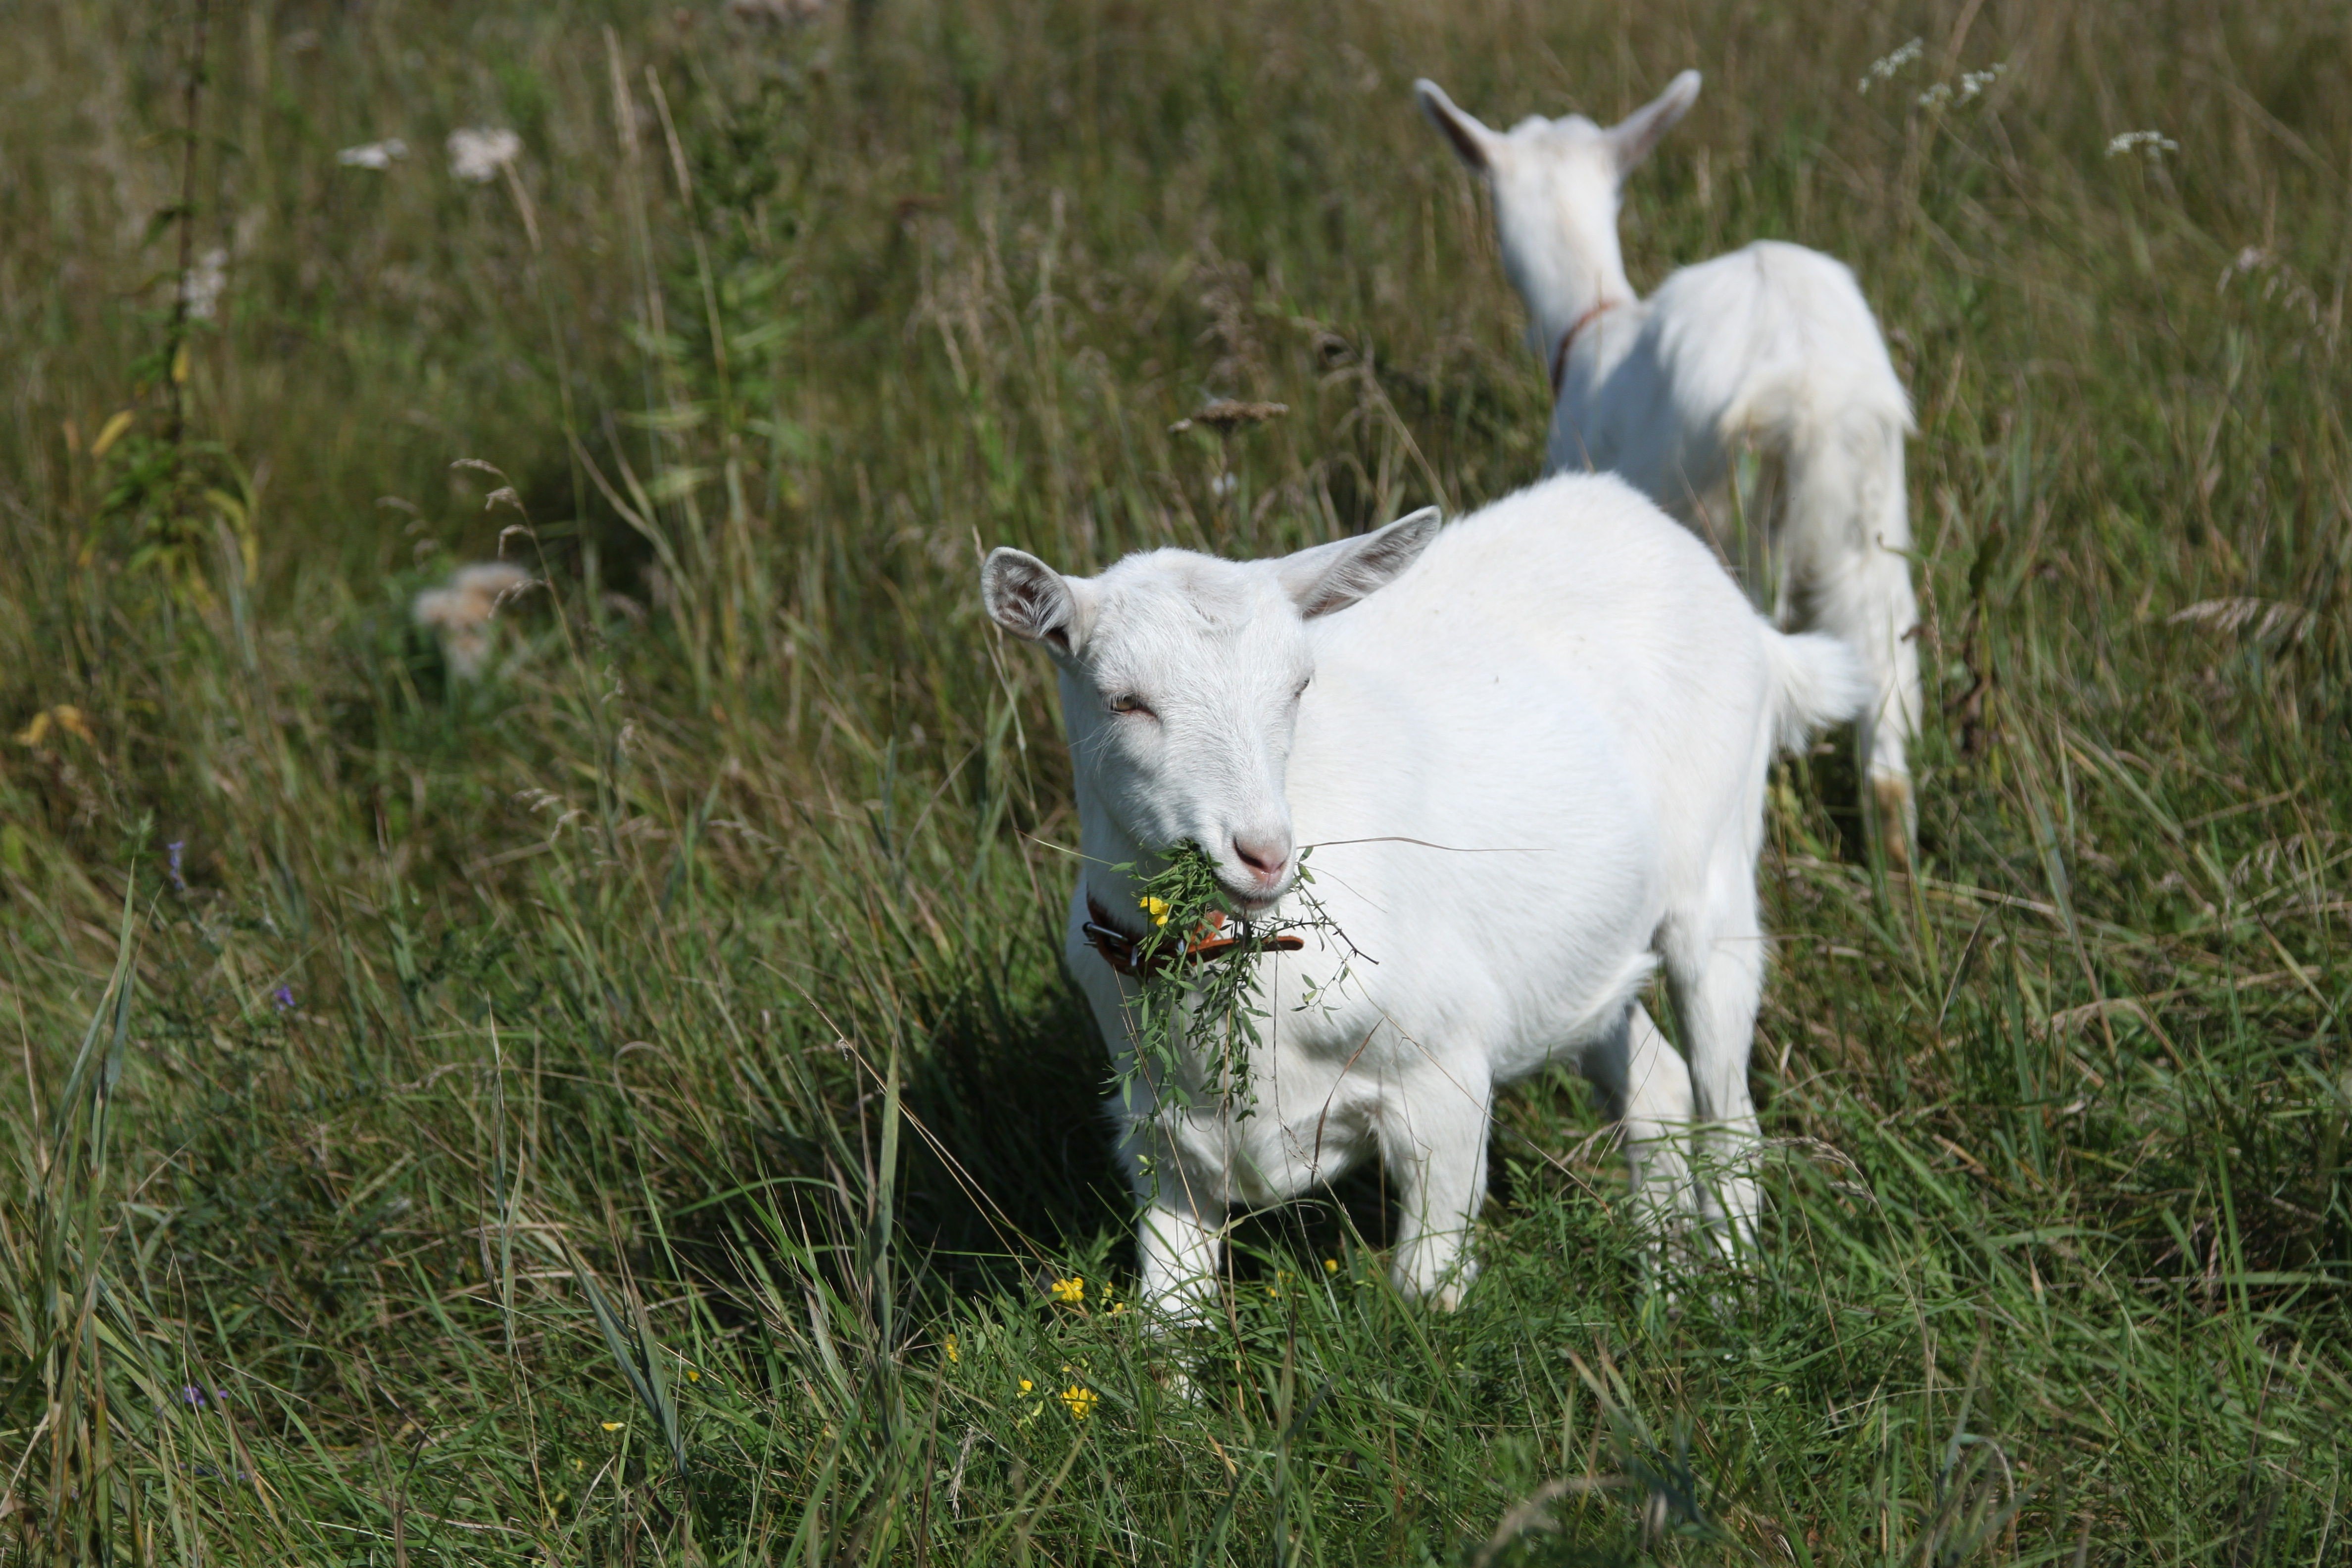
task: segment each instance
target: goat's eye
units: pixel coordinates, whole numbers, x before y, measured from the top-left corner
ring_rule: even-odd
[[[1107,705],[1114,713],[1140,715],[1147,717],[1156,717],[1151,709],[1137,695],[1131,692],[1119,692],[1112,695],[1107,699]]]

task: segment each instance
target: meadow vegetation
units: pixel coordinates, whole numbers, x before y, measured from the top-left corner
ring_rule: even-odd
[[[23,1563],[2322,1563],[2346,1555],[2351,1262],[2352,462],[2344,314],[2352,268],[2352,37],[2339,7],[2032,0],[1668,5],[846,0],[802,21],[792,5],[62,0],[0,18],[0,1020],[10,1047],[0,1218],[0,1552]],[[1047,668],[988,628],[975,594],[982,548],[1012,542],[1078,570],[1161,542],[1259,554],[1499,496],[1538,472],[1548,404],[1475,191],[1411,100],[1424,74],[1488,117],[1625,110],[1695,64],[1706,92],[1632,186],[1626,239],[1636,284],[1758,236],[1812,244],[1855,266],[1917,405],[1910,463],[1930,713],[1920,748],[1923,874],[1888,877],[1851,814],[1852,762],[1832,744],[1777,775],[1765,871],[1775,955],[1754,1070],[1770,1149],[1765,1241],[1739,1268],[1656,1289],[1599,1109],[1565,1074],[1506,1098],[1476,1289],[1454,1316],[1403,1304],[1384,1282],[1379,1182],[1244,1221],[1217,1327],[1155,1342],[1126,1310],[1127,1206],[1095,1108],[1109,1070],[1056,955],[1074,831]],[[415,593],[501,552],[541,574],[470,680],[408,618]],[[482,181],[452,174],[447,135],[510,128],[520,150]],[[1218,396],[1287,405],[1261,423],[1171,428]]]

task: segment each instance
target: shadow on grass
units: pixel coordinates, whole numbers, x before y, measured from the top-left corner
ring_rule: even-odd
[[[1100,1109],[1109,1068],[1084,1001],[1066,984],[1056,984],[1026,1009],[994,1006],[985,997],[955,1008],[942,1019],[904,1092],[912,1139],[901,1179],[898,1223],[906,1247],[928,1260],[949,1289],[961,1290],[1004,1283],[1007,1274],[1041,1267],[1049,1254],[1090,1246],[1106,1229],[1122,1226],[1130,1208],[1126,1182],[1115,1161],[1110,1125]]]
[[[1054,1259],[1093,1255],[1121,1280],[1134,1276],[1134,1200],[1114,1156],[1111,1124],[1100,1108],[1109,1072],[1107,1055],[1082,998],[1065,987],[1031,1011],[993,1015],[970,1008],[943,1024],[922,1067],[907,1087],[907,1110],[938,1142],[917,1135],[908,1153],[898,1219],[902,1242],[949,1291],[961,1294],[1016,1284]],[[1376,1154],[1286,1202],[1231,1207],[1226,1273],[1236,1283],[1260,1282],[1286,1269],[1304,1276],[1367,1248],[1383,1253],[1393,1244],[1398,1212]],[[1518,1197],[1514,1138],[1497,1125],[1488,1201],[1508,1209]]]
[[[1832,847],[1841,862],[1867,866],[1871,854],[1870,827],[1861,801],[1863,784],[1853,728],[1845,725],[1817,740],[1806,754],[1789,761],[1792,785],[1808,816],[1825,820],[1834,836]]]

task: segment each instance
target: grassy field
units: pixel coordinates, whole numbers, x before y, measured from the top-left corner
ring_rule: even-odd
[[[10,1046],[0,1234],[0,1559],[28,1563],[1621,1563],[2323,1564],[2352,1558],[2352,1068],[2342,1011],[2352,993],[2352,37],[2339,7],[2066,0],[1672,5],[842,1],[805,23],[709,5],[70,0],[0,11],[0,1022]],[[1921,746],[1923,875],[1892,879],[1864,855],[1846,756],[1828,746],[1775,781],[1765,876],[1777,955],[1755,1054],[1771,1207],[1759,1255],[1671,1300],[1647,1288],[1618,1160],[1590,1094],[1563,1075],[1505,1099],[1478,1287],[1458,1315],[1413,1310],[1385,1285],[1378,1180],[1243,1221],[1218,1328],[1158,1342],[1126,1310],[1126,1205],[1094,1107],[1108,1069],[1055,954],[1074,829],[1047,671],[979,614],[979,552],[1004,542],[1081,568],[1159,542],[1263,553],[1353,531],[1428,500],[1463,510],[1536,477],[1548,404],[1475,191],[1410,99],[1423,73],[1494,123],[1574,108],[1613,118],[1694,64],[1706,89],[1632,189],[1626,242],[1635,281],[1766,235],[1846,258],[1881,315],[1919,413],[1911,464],[1931,717]],[[470,681],[407,618],[416,592],[500,551],[544,574]],[[517,132],[519,155],[481,183],[453,175],[444,139],[469,126]],[[1288,416],[1226,437],[1169,426],[1214,395],[1283,401]]]

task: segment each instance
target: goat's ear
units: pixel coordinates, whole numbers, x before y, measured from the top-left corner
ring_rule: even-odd
[[[1492,145],[1500,139],[1475,118],[1457,107],[1438,85],[1425,78],[1415,81],[1415,95],[1423,112],[1447,138],[1463,162],[1481,175],[1492,173]]]
[[[981,575],[983,603],[992,620],[1006,632],[1066,657],[1075,653],[1083,633],[1083,606],[1076,584],[1034,556],[1011,548],[997,548],[985,559]]]
[[[1313,618],[1348,606],[1391,582],[1417,558],[1436,534],[1443,518],[1439,508],[1431,505],[1370,533],[1297,552],[1275,563],[1279,579],[1305,618]]]
[[[1615,151],[1618,172],[1621,177],[1641,163],[1651,152],[1660,138],[1689,110],[1699,92],[1702,78],[1696,69],[1687,69],[1680,73],[1657,98],[1625,119],[1608,132]]]

